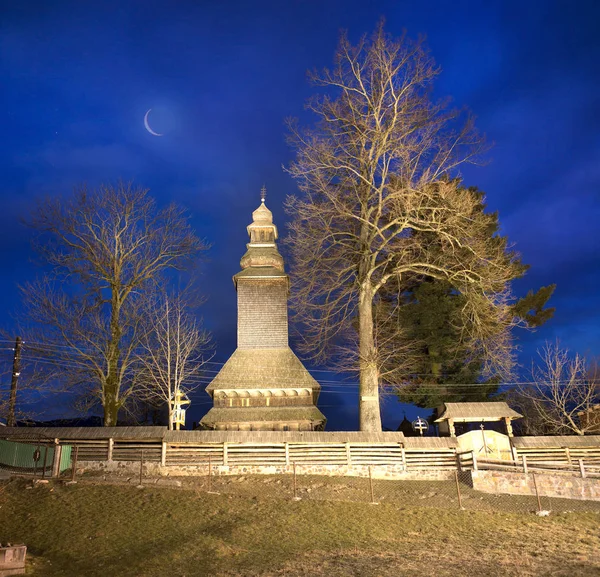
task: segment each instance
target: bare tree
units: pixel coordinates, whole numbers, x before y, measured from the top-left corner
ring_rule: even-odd
[[[147,302],[165,280],[166,270],[179,268],[208,247],[193,234],[183,210],[173,205],[159,209],[145,189],[120,183],[116,186],[102,186],[92,191],[80,187],[69,201],[52,197],[40,203],[29,224],[39,232],[35,247],[51,270],[43,279],[21,286],[29,324],[28,332],[39,357],[50,363],[54,378],[68,388],[80,391],[88,403],[100,402],[103,408],[105,426],[116,426],[119,410],[135,389],[141,339],[144,334]]]
[[[149,313],[149,320],[152,327],[143,342],[144,353],[140,356],[141,368],[137,397],[153,406],[164,403],[168,408],[168,424],[170,431],[173,427],[173,413],[175,398],[186,396],[200,385],[198,378],[210,352],[210,334],[201,328],[200,323],[187,312],[185,301],[178,295],[169,297],[165,295],[155,301]]]
[[[353,47],[343,35],[336,57],[334,69],[312,74],[312,80],[327,93],[310,101],[307,107],[319,117],[314,129],[304,130],[290,121],[291,141],[298,154],[288,169],[304,195],[287,199],[287,208],[292,217],[289,242],[293,263],[293,298],[299,320],[306,326],[306,349],[320,359],[330,356],[355,330],[358,336],[356,365],[360,373],[360,430],[381,430],[379,391],[383,367],[390,354],[377,341],[376,307],[382,287],[396,282],[400,290],[407,274],[446,280],[465,297],[460,323],[470,347],[486,361],[488,367],[508,369],[512,359],[509,329],[513,322],[509,281],[525,271],[503,238],[488,234],[495,217],[480,210],[481,196],[461,186],[456,174],[462,163],[475,162],[486,147],[470,119],[430,99],[430,88],[439,71],[420,40],[413,42],[404,37],[394,42],[380,26],[370,40],[364,37]],[[389,330],[379,331],[391,342]]]
[[[576,353],[573,357],[567,349],[562,349],[558,341],[552,344],[547,343],[539,353],[542,362],[532,368],[532,383],[518,385],[516,390],[517,398],[522,398],[521,409],[525,411],[525,417],[542,427],[550,434],[573,433],[582,435],[598,426],[594,421],[579,420],[578,413],[589,410],[600,402],[600,380],[597,370],[589,366],[585,358]]]

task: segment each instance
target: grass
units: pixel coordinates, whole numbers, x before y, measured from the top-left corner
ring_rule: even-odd
[[[263,489],[261,497],[233,493],[216,495],[199,490],[117,485],[89,482],[68,486],[56,483],[26,489],[32,483],[19,480],[0,485],[0,542],[23,542],[28,545],[28,575],[41,577],[76,576],[169,576],[185,577],[209,575],[337,576],[356,575],[391,576],[435,573],[441,577],[463,575],[598,575],[600,571],[600,516],[594,512],[575,512],[539,518],[532,514],[422,507],[414,495],[411,504],[383,501],[378,505],[355,502],[276,498]]]

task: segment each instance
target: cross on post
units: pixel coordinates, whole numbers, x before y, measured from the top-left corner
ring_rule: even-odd
[[[423,432],[428,430],[429,428],[429,423],[424,419],[418,416],[417,419],[412,422],[412,426],[414,431],[419,431],[421,437],[425,433]]]

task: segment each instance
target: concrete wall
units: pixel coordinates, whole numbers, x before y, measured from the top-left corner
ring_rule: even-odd
[[[538,490],[541,496],[583,500],[591,500],[600,501],[600,478],[584,478],[568,475],[554,475],[543,473],[545,474],[536,474],[536,479]],[[535,495],[535,488],[532,473],[527,474],[499,471],[479,471],[471,471],[472,485],[475,490],[490,493],[521,495]]]
[[[378,465],[371,468],[372,479],[407,480],[447,480],[454,479],[454,470],[429,469],[405,471],[401,466],[385,465]],[[296,465],[296,474],[301,475],[307,475],[365,477],[369,477],[369,467],[358,465],[353,466],[333,465]],[[243,475],[260,474],[269,475],[293,473],[293,465],[233,466],[214,465],[212,469],[212,475]],[[90,471],[128,475],[139,475],[140,464],[135,462],[123,461],[102,462],[92,461],[80,461],[78,465],[78,469]],[[207,475],[208,466],[162,466],[157,463],[144,463],[144,475],[153,476],[200,476]]]

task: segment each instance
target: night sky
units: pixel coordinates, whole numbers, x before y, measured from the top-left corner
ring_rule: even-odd
[[[545,339],[560,338],[564,346],[592,356],[600,353],[600,201],[600,4],[593,1],[486,2],[436,1],[282,1],[74,2],[21,0],[0,7],[0,99],[3,123],[0,139],[1,200],[0,231],[2,275],[0,325],[10,328],[10,315],[19,309],[18,283],[34,278],[37,272],[29,246],[31,232],[19,223],[38,195],[68,195],[77,182],[92,185],[121,178],[145,185],[162,204],[173,200],[189,209],[196,232],[213,245],[199,282],[208,299],[202,314],[217,343],[215,362],[223,362],[235,348],[236,302],[231,276],[237,272],[247,239],[245,228],[259,202],[259,190],[264,183],[281,236],[285,235],[284,197],[295,192],[295,184],[282,168],[292,157],[284,139],[284,118],[297,115],[304,124],[312,120],[302,107],[313,89],[306,80],[306,70],[331,65],[340,30],[348,29],[351,40],[371,31],[382,16],[392,34],[425,35],[442,73],[436,85],[436,96],[451,96],[457,106],[468,106],[478,118],[477,126],[494,144],[487,166],[464,170],[465,183],[486,191],[490,209],[499,210],[501,226],[532,269],[516,286],[517,294],[552,283],[559,285],[550,304],[558,309],[554,319],[535,333],[520,333],[520,361],[526,366]],[[327,385],[320,402],[330,430],[357,428],[356,388]],[[383,403],[383,425],[396,428],[404,410],[393,398]],[[195,395],[191,419],[197,420],[209,407],[202,391]],[[144,113],[151,108],[150,124],[162,137],[152,136],[143,126]],[[335,374],[314,372],[318,380],[336,381]]]

